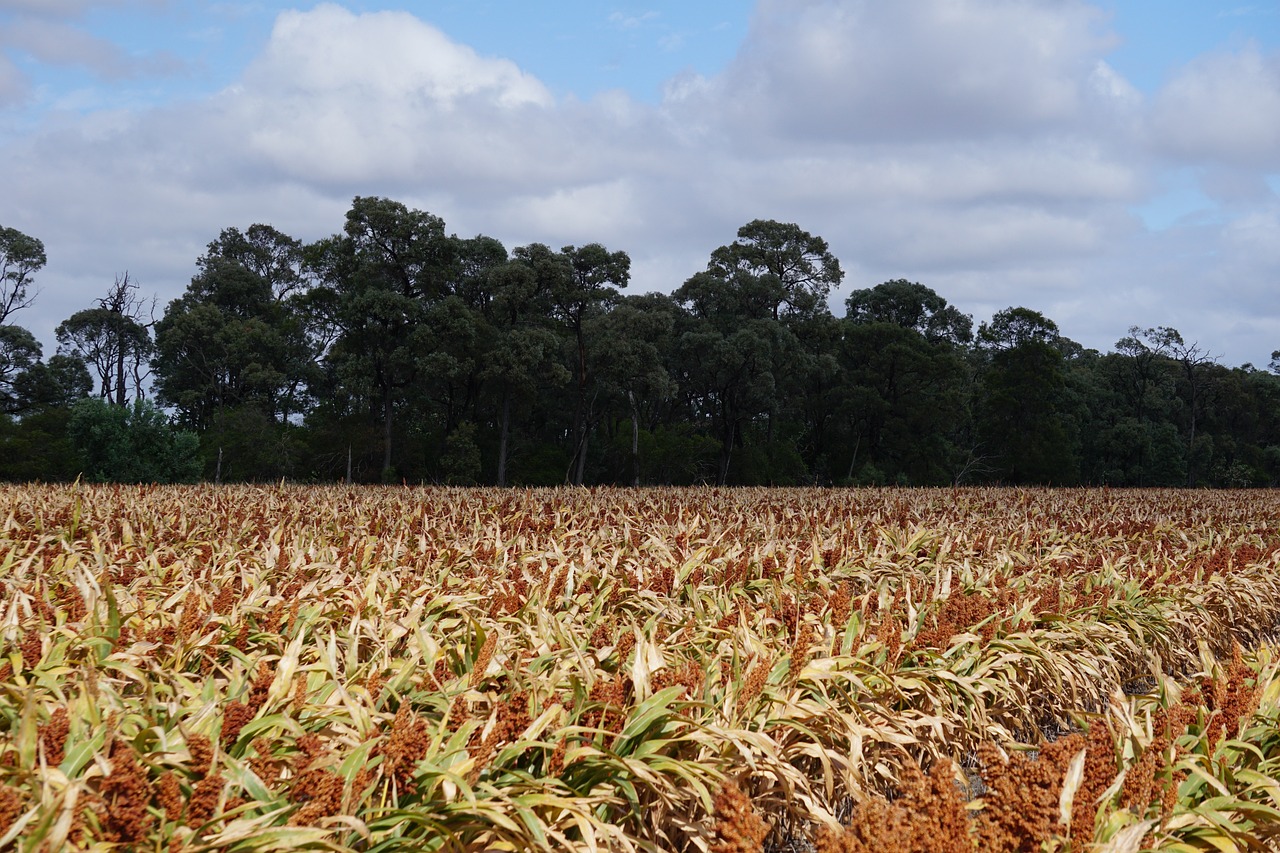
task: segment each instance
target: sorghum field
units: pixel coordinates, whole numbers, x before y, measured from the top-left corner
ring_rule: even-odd
[[[0,486],[0,848],[158,850],[652,850],[671,851],[1266,850],[1280,846],[1280,679],[1271,646],[1280,617],[1280,492],[1063,490],[533,490],[269,487],[96,487]]]

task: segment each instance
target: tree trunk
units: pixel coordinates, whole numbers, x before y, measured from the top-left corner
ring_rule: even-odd
[[[389,386],[384,392],[383,408],[384,422],[384,454],[382,470],[384,481],[389,477],[392,466],[392,444],[393,422],[393,403]]]
[[[632,474],[632,486],[637,488],[640,484],[639,435],[639,412],[634,392],[629,390],[628,395],[631,404],[632,418],[632,443],[631,452]]]
[[[585,417],[586,403],[585,390],[586,386],[585,341],[579,318],[575,328],[577,343],[576,383],[577,387],[572,435],[574,442],[574,455],[566,472],[565,484],[581,485],[582,459],[585,455],[586,435],[587,426]]]
[[[1188,464],[1187,486],[1192,488],[1196,487],[1195,456],[1196,414],[1196,390],[1194,384],[1192,384],[1191,396],[1190,417],[1187,460]]]
[[[577,461],[573,484],[577,486],[583,485],[585,470],[585,465],[589,435],[589,423],[584,421],[582,438],[579,445]]]
[[[497,485],[504,488],[507,484],[506,471],[507,466],[508,440],[510,424],[510,391],[504,390],[501,409],[500,436],[497,475]]]
[[[855,443],[846,479],[851,482],[853,478],[860,445],[861,433],[859,432],[856,438]]]
[[[122,333],[117,343],[116,364],[116,386],[115,390],[116,400],[116,405],[123,407],[126,403],[125,360],[126,346]]]
[[[722,445],[721,460],[719,475],[717,479],[717,485],[724,486],[727,482],[727,476],[731,460],[732,450],[736,429],[736,424],[730,419],[728,426]]]

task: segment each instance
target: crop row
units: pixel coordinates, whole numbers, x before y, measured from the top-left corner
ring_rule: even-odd
[[[33,850],[110,845],[168,850],[392,849],[817,850],[1224,849],[1271,845],[1280,826],[1280,686],[1269,647],[1280,615],[1280,495],[1268,492],[1028,490],[529,490],[259,487],[90,487],[0,486],[0,842]]]

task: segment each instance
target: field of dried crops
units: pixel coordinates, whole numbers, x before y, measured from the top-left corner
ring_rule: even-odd
[[[1062,490],[535,490],[261,487],[96,487],[0,486],[0,848],[187,850],[610,850],[709,851],[1202,850],[1273,849],[1280,837],[1280,679],[1271,646],[1280,617],[1280,493]]]

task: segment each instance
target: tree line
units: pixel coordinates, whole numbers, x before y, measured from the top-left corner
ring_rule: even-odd
[[[492,237],[458,238],[439,217],[386,198],[356,197],[341,232],[307,245],[267,225],[226,229],[209,244],[186,291],[157,314],[127,274],[56,328],[57,352],[45,359],[40,342],[9,318],[37,298],[36,276],[47,260],[40,240],[0,227],[0,478],[21,480],[178,481],[276,480],[523,485],[562,484],[1105,484],[1121,486],[1265,486],[1280,483],[1280,351],[1267,368],[1229,367],[1171,327],[1134,328],[1107,353],[1083,347],[1034,309],[1011,307],[978,324],[924,284],[899,279],[851,292],[838,318],[827,302],[844,273],[823,239],[785,222],[753,220],[674,292],[628,295],[629,255],[600,245],[507,248]]]

